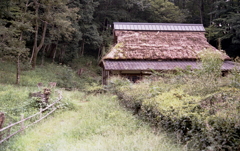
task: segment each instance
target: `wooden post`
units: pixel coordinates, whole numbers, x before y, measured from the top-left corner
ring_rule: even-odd
[[[39,119],[43,118],[42,117],[42,107],[40,107],[40,118]]]
[[[107,86],[109,82],[110,72],[110,71],[106,71],[107,73],[106,84]]]
[[[8,128],[7,135],[7,137],[11,135],[11,128],[12,127]],[[10,121],[9,125],[13,124],[11,123]],[[8,140],[8,139],[7,138],[7,140]]]
[[[105,78],[105,71],[103,67],[102,72],[102,85],[106,85]]]
[[[24,120],[21,124],[21,130],[24,130]],[[21,115],[21,120],[25,119],[24,118],[24,114]]]
[[[4,124],[5,117],[4,113],[0,112],[0,129],[2,129]],[[0,141],[2,139],[2,135],[4,134],[0,133]]]

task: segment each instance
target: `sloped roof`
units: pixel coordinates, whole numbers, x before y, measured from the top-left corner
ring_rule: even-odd
[[[202,24],[189,24],[171,23],[142,23],[124,22],[114,22],[114,30],[124,30],[147,31],[183,31],[200,32],[205,32],[205,30]]]
[[[159,31],[155,32],[151,31],[132,31],[116,30],[115,35],[117,38],[117,43],[103,59],[105,60],[108,59],[119,60],[117,59],[128,60],[186,60],[196,60],[198,57],[198,53],[205,49],[207,49],[221,53],[222,53],[222,58],[226,60],[231,60],[226,54],[219,51],[208,43],[206,38],[203,32],[175,32],[169,31],[163,32]]]
[[[142,61],[138,60],[138,61],[133,60],[121,61],[111,60],[107,60],[103,62],[105,70],[140,70],[144,71],[153,70],[172,70],[177,68],[184,69],[190,68],[193,69],[199,69],[201,68],[201,64],[200,62],[192,61]],[[235,63],[230,61],[225,61],[222,66],[221,69],[223,71],[231,70],[232,69],[235,67]]]

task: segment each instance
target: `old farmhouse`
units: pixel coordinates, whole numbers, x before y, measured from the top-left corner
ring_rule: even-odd
[[[159,71],[175,70],[176,68],[180,68],[184,69],[190,66],[193,69],[198,69],[199,67],[198,63],[196,62],[198,58],[197,55],[201,50],[207,49],[221,53],[224,60],[224,63],[222,67],[222,71],[227,71],[233,68],[234,64],[230,59],[225,53],[221,52],[214,47],[209,44],[205,36],[205,30],[202,24],[187,24],[165,23],[143,23],[121,22],[115,22],[113,31],[114,37],[114,46],[107,55],[102,58],[100,65],[103,69],[102,76],[103,85],[107,83],[107,80],[110,75],[120,75],[125,76],[134,81],[139,79],[143,76],[149,74],[152,70]]]

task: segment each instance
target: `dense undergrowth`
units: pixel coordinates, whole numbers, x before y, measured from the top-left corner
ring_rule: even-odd
[[[137,83],[133,83],[126,79],[118,77],[114,77],[109,81],[109,85],[105,88],[119,97],[122,104],[128,108],[132,109],[134,114],[149,122],[155,127],[163,127],[167,130],[175,133],[178,140],[184,143],[188,150],[204,150],[209,151],[236,150],[240,150],[240,94],[238,93],[240,88],[240,77],[239,70],[235,69],[225,77],[221,77],[220,66],[222,62],[217,55],[210,54],[204,55],[203,53],[202,60],[203,68],[200,70],[182,70],[178,69],[175,72],[163,73],[154,72],[152,76],[147,77]],[[37,83],[41,82],[46,88],[49,82],[57,82],[57,88],[53,91],[50,102],[57,98],[57,91],[73,90],[76,92],[79,90],[87,94],[79,97],[83,98],[90,93],[96,94],[103,91],[100,82],[99,69],[95,65],[96,63],[90,58],[83,59],[75,60],[70,66],[47,63],[43,66],[40,66],[34,70],[30,70],[25,66],[21,76],[21,81],[19,86],[13,85],[15,80],[15,72],[14,65],[5,62],[0,65],[0,93],[1,97],[0,102],[0,111],[4,112],[12,121],[17,121],[21,114],[30,115],[37,110],[34,98],[29,98],[29,93],[39,91]],[[64,97],[60,106],[71,110],[76,108],[76,104],[73,103],[71,97]],[[82,74],[77,74],[80,69]],[[77,93],[74,93],[78,97]]]
[[[239,90],[235,88],[223,87],[216,91],[205,95],[191,95],[185,90],[183,86],[172,85],[172,83],[167,86],[166,82],[160,82],[160,79],[156,82],[146,80],[137,84],[127,83],[127,79],[112,78],[111,90],[121,99],[121,103],[128,108],[132,109],[134,113],[141,117],[143,119],[150,122],[155,126],[163,127],[172,132],[175,132],[179,140],[188,146],[189,149],[194,148],[193,150],[239,150],[240,138],[239,133],[240,135],[240,99]]]
[[[21,71],[20,82],[19,86],[28,86],[36,87],[38,83],[43,83],[44,86],[47,87],[49,82],[56,82],[58,87],[67,89],[71,90],[73,89],[84,90],[86,85],[86,84],[99,83],[101,79],[99,75],[100,75],[100,67],[97,66],[97,62],[94,58],[90,57],[82,57],[84,58],[80,58],[73,60],[73,62],[68,65],[59,64],[46,62],[45,63],[44,65],[40,65],[34,70],[32,70],[29,64],[22,64],[21,67]],[[10,63],[6,61],[1,61],[0,68],[0,83],[3,84],[15,84],[16,74],[15,64]],[[78,75],[78,72],[81,68],[81,74],[79,73]]]
[[[113,77],[109,82],[108,89],[117,95],[121,99],[121,103],[128,108],[132,109],[133,113],[145,120],[150,122],[157,127],[163,127],[168,130],[175,133],[177,138],[186,145],[189,150],[225,151],[240,150],[240,100],[239,87],[238,83],[240,82],[239,74],[239,70],[233,70],[227,77],[222,77],[219,69],[222,61],[216,60],[212,55],[208,55],[208,58],[203,58],[202,63],[204,67],[200,70],[179,70],[173,73],[157,73],[134,84],[127,80],[119,77]]]
[[[20,81],[19,85],[15,85],[16,73],[16,69],[15,64],[7,61],[1,60],[0,63],[0,112],[4,113],[6,117],[4,124],[4,126],[8,125],[9,123],[13,123],[20,120],[22,116],[26,117],[38,112],[40,108],[39,99],[38,97],[31,97],[31,93],[36,93],[41,92],[42,94],[44,88],[51,88],[51,94],[47,103],[50,104],[57,100],[59,96],[59,93],[65,90],[76,90],[90,92],[92,92],[91,85],[95,85],[99,87],[100,84],[99,67],[97,67],[97,62],[93,58],[89,57],[85,57],[74,60],[70,65],[65,65],[53,63],[45,62],[45,64],[37,66],[35,70],[33,70],[26,64],[21,64],[21,68]],[[58,108],[67,108],[71,109],[73,106],[68,98],[64,97],[58,105]],[[48,84],[51,82],[56,82],[56,87],[52,87]],[[81,74],[77,74],[77,70],[84,68]],[[37,86],[40,82],[42,86]]]
[[[64,97],[58,105],[59,109],[45,120],[26,130],[21,135],[17,135],[9,140],[0,145],[0,150],[13,151],[32,151],[36,150],[41,151],[57,150],[62,151],[87,150],[89,151],[94,150],[110,151],[117,150],[137,150],[141,151],[148,150],[175,151],[184,150],[183,146],[174,143],[174,139],[168,136],[168,134],[162,131],[155,131],[146,123],[133,117],[129,112],[125,110],[119,105],[117,97],[110,94],[96,94],[103,91],[99,81],[100,77],[98,74],[99,70],[91,59],[86,59],[76,60],[69,66],[47,63],[43,66],[39,66],[34,70],[30,70],[27,66],[22,69],[20,85],[15,85],[15,72],[14,65],[3,61],[0,65],[0,112],[3,112],[6,116],[5,126],[11,122],[12,123],[20,120],[21,115],[28,116],[39,111],[39,107],[35,98],[28,97],[30,93],[35,92],[42,91],[42,88],[48,87],[48,82],[57,82],[57,87],[52,88],[49,103],[51,103],[57,99],[59,91]],[[21,127],[11,128],[11,131],[19,130]],[[81,75],[77,74],[78,69],[83,69]],[[37,87],[37,83],[43,83],[43,87]]]

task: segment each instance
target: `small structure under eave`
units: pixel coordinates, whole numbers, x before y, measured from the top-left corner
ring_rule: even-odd
[[[103,84],[107,84],[107,80],[110,75],[121,75],[126,77],[133,81],[140,80],[142,76],[147,75],[153,70],[158,71],[165,71],[174,70],[177,68],[185,69],[191,67],[191,69],[197,69],[200,67],[197,63],[198,56],[197,58],[198,53],[205,49],[221,53],[224,63],[222,67],[222,71],[229,71],[234,67],[234,63],[230,61],[230,57],[225,54],[209,44],[205,36],[205,30],[202,24],[187,24],[165,23],[143,23],[121,22],[114,22],[114,28],[113,32],[114,36],[114,41],[115,45],[106,56],[105,55],[99,65],[103,68],[102,77]]]

